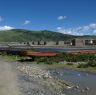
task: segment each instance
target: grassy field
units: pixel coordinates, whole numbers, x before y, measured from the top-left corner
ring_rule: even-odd
[[[0,57],[8,61],[16,61],[27,58],[29,57],[22,57],[17,55],[5,54],[0,54]]]
[[[15,61],[28,64],[37,64],[42,65],[40,64],[45,65],[47,66],[45,67],[52,68],[64,68],[77,70],[81,71],[90,72],[96,72],[96,66],[88,66],[90,65],[86,66],[85,64],[89,64],[86,62],[65,62],[67,61],[58,62],[58,63],[53,61],[52,63],[52,61],[48,60],[46,62],[46,59],[43,63],[40,58],[39,60],[39,64],[38,62],[38,58],[33,61],[30,60],[31,58],[30,57],[26,57],[22,56],[14,55],[3,53],[2,54],[1,52],[0,57],[6,60],[7,61],[15,62],[13,61],[17,62]],[[28,59],[31,61],[26,61],[26,59]],[[24,61],[19,61],[22,60]],[[51,64],[49,63],[51,62]]]

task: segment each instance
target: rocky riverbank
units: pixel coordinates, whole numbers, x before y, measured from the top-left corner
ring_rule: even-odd
[[[18,77],[19,75],[19,85],[21,92],[25,95],[65,95],[64,92],[65,89],[71,88],[71,87],[67,82],[55,79],[51,74],[50,71],[46,70],[46,67],[42,66],[43,65],[31,64],[25,64],[17,63],[17,69],[19,72]]]

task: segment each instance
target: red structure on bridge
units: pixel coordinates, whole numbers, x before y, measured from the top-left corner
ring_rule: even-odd
[[[55,56],[61,53],[51,52],[37,52],[27,51],[23,51],[19,54],[25,56],[30,56],[30,57],[34,56],[39,57],[50,57]]]

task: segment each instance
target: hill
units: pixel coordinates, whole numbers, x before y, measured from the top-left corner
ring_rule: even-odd
[[[19,29],[12,29],[14,30],[0,31],[0,42],[16,42],[20,41],[18,42],[27,41],[33,41],[31,40],[38,41],[42,40],[47,41],[51,41],[54,40],[52,41],[65,40],[70,39],[74,37],[75,36],[60,33],[56,32],[49,31],[45,30],[41,31],[34,31]]]
[[[96,36],[89,36],[91,35],[85,36],[76,36],[65,34],[60,33],[46,30],[40,31],[35,31],[20,29],[11,29],[13,30],[1,31],[0,32],[0,42],[16,42],[29,41],[33,41],[31,40],[36,41],[41,41],[39,40],[49,41],[54,41],[65,40],[69,40],[75,38],[84,38],[82,39],[89,38],[96,38]]]

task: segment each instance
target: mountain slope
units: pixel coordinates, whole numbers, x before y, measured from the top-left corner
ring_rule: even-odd
[[[49,31],[45,30],[41,31],[33,31],[18,29],[14,29],[12,30],[4,31],[0,31],[0,42],[12,42],[21,41],[19,42],[26,41],[33,41],[31,40],[38,41],[42,40],[47,41],[45,40],[49,41],[51,41],[54,40],[52,41],[65,40],[70,39],[74,37],[75,36],[60,33],[56,32]]]
[[[62,40],[60,41],[64,40],[68,40],[76,38],[88,39],[87,38],[89,39],[92,38],[90,39],[95,38],[96,40],[96,36],[89,36],[91,35],[83,36],[76,36],[65,34],[60,33],[51,31],[44,30],[42,31],[33,31],[21,29],[15,29],[11,30],[5,31],[0,31],[0,42],[15,42],[30,41],[38,41],[42,40],[47,41],[58,41]]]

